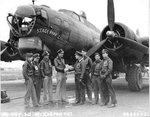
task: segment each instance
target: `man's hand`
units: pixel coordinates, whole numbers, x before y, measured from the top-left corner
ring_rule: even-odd
[[[67,72],[70,70],[67,68],[65,68],[64,71]]]
[[[80,78],[79,81],[84,87],[85,85],[82,78]]]
[[[104,79],[106,76],[105,75],[101,75],[100,78],[100,79]]]
[[[27,85],[27,83],[28,79],[25,79],[24,84]]]

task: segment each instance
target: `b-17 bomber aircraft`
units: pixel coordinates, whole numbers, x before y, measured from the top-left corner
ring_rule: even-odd
[[[25,60],[25,54],[28,52],[33,52],[33,53],[37,52],[41,53],[45,50],[51,52],[51,59],[54,59],[56,57],[58,49],[62,49],[66,52],[64,56],[66,63],[71,65],[74,64],[75,60],[74,54],[76,50],[80,51],[84,49],[88,50],[87,54],[94,60],[94,53],[97,52],[101,53],[101,50],[104,48],[108,50],[110,58],[114,61],[113,68],[113,79],[117,78],[119,73],[125,73],[129,88],[134,91],[140,91],[142,88],[142,67],[148,66],[149,48],[149,37],[140,37],[137,35],[129,28],[125,25],[121,23],[116,23],[115,18],[114,5],[113,0],[108,0],[108,13],[107,11],[108,19],[108,25],[102,31],[102,32],[87,20],[85,12],[83,12],[80,14],[75,13],[74,11],[63,9],[56,11],[45,5],[38,6],[33,4],[31,5],[27,5],[19,6],[14,14],[8,13],[7,20],[10,27],[10,34],[9,38],[8,43],[1,41],[1,49],[2,47],[1,56],[1,60],[7,62],[15,60]]]

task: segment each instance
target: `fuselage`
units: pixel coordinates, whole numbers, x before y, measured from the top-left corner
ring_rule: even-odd
[[[27,51],[32,50],[37,50],[41,51],[46,49],[52,52],[52,54],[55,58],[56,54],[56,51],[61,48],[62,49],[66,52],[65,57],[66,59],[70,59],[74,56],[74,52],[77,50],[87,49],[87,50],[91,48],[95,45],[100,42],[100,31],[84,17],[72,11],[63,9],[58,11],[52,10],[50,7],[46,6],[26,5],[28,6],[22,6],[18,7],[15,13],[12,17],[12,22],[8,20],[11,27],[13,27],[11,31],[16,39],[15,40],[19,42],[18,45],[18,49],[19,47],[21,53],[23,54]],[[29,21],[25,21],[26,17],[32,19]],[[18,22],[13,21],[14,19],[18,21]],[[16,25],[16,29],[14,25]]]

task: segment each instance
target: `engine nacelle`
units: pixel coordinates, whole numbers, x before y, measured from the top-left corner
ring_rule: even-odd
[[[114,33],[115,34],[115,36],[119,36],[119,37],[125,37],[125,38],[128,38],[134,40],[134,41],[137,41],[137,38],[134,32],[129,28],[127,26],[121,23],[115,23],[114,27],[113,27],[113,31],[112,32],[114,32],[111,34],[111,32],[109,26],[107,26],[103,29],[103,31],[102,31],[100,39],[102,41],[102,40],[105,40],[106,38],[108,38],[108,35],[112,35],[112,38],[110,39],[105,43],[105,46],[108,49],[114,50],[115,49],[115,50],[118,49],[123,46],[122,42],[120,42],[119,40],[115,39],[115,37],[113,37],[113,35],[112,35]]]

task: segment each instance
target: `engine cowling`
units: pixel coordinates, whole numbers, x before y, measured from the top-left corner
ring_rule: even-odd
[[[114,28],[113,26],[113,30],[115,34],[115,36],[119,37],[123,37],[131,39],[135,41],[137,41],[137,38],[134,32],[129,28],[125,25],[121,23],[115,23]],[[106,42],[104,46],[105,46],[105,48],[112,50],[116,50],[123,46],[123,44],[119,39],[115,39],[115,37],[111,37],[113,38],[109,38],[107,42]],[[108,31],[110,31],[110,30],[109,26],[106,26],[102,31],[100,39],[101,41],[106,39],[107,37],[108,39]]]

